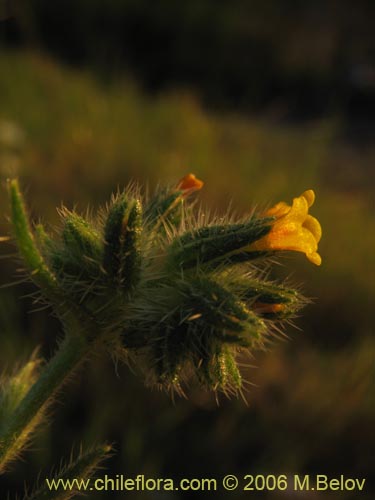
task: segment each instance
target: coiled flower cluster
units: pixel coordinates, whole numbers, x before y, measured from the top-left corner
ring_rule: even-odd
[[[52,303],[63,321],[69,321],[69,312],[83,324],[96,325],[81,334],[102,339],[113,354],[141,368],[148,383],[179,391],[193,375],[206,387],[230,394],[241,390],[242,380],[237,361],[240,351],[262,347],[272,332],[278,331],[286,319],[292,318],[305,302],[297,291],[267,280],[264,272],[258,271],[277,251],[290,250],[303,252],[314,263],[319,265],[321,260],[317,252],[317,245],[321,235],[320,223],[307,212],[315,199],[312,189],[294,199],[292,206],[282,202],[263,214],[251,214],[235,222],[229,217],[206,221],[190,196],[202,187],[204,183],[189,173],[174,186],[161,189],[145,201],[137,188],[133,187],[115,195],[105,209],[101,210],[95,218],[84,217],[65,209],[60,211],[62,222],[60,235],[52,239],[41,225],[36,226],[35,237],[41,261],[32,264],[31,277],[43,280],[43,272],[49,279],[41,283],[42,295]]]

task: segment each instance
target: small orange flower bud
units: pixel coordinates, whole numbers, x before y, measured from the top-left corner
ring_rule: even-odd
[[[186,194],[189,194],[202,188],[204,183],[201,180],[197,179],[195,175],[190,173],[190,174],[185,175],[178,183],[176,187],[177,190],[185,191]]]
[[[252,307],[255,312],[259,314],[273,314],[278,313],[284,310],[286,305],[278,303],[271,304],[273,303],[265,303],[260,301],[256,301],[253,305]]]

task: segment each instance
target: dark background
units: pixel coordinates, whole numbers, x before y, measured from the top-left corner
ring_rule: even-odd
[[[1,494],[23,492],[25,480],[31,486],[42,469],[42,479],[61,457],[68,457],[72,447],[104,440],[114,442],[118,452],[106,463],[109,475],[164,477],[221,477],[227,474],[324,474],[368,479],[365,493],[336,493],[339,499],[373,499],[370,482],[374,472],[374,360],[373,315],[374,291],[374,157],[375,47],[373,29],[375,5],[372,1],[208,1],[83,0],[25,1],[1,3],[0,88],[0,116],[1,234],[9,233],[5,178],[18,174],[34,217],[54,226],[57,222],[56,208],[61,202],[84,211],[88,203],[96,209],[118,187],[132,180],[154,187],[157,182],[174,182],[190,170],[205,181],[203,204],[224,212],[231,199],[233,208],[243,213],[255,205],[287,200],[312,187],[318,197],[313,212],[323,224],[322,267],[317,269],[299,254],[284,259],[274,275],[291,277],[313,301],[295,322],[300,330],[288,327],[289,342],[276,342],[269,352],[257,354],[245,374],[250,382],[246,401],[218,399],[195,386],[188,389],[188,399],[175,399],[143,386],[143,381],[121,365],[116,368],[106,356],[93,360],[62,393],[50,425],[41,429],[31,449],[0,485]],[[48,311],[30,313],[32,284],[0,289],[0,364],[6,372],[40,345],[42,354],[49,358],[62,331]],[[0,259],[1,286],[17,278],[17,259],[9,257]],[[128,498],[156,498],[154,493],[127,493]],[[1,257],[15,251],[10,245],[1,243]],[[332,498],[329,494],[311,492],[306,498]],[[121,494],[95,495],[95,498],[123,498]],[[275,492],[261,498],[286,498]],[[238,491],[232,498],[246,498]],[[220,491],[216,497],[230,497]],[[181,498],[165,494],[162,498]]]
[[[282,107],[287,118],[304,119],[339,112],[349,118],[361,120],[373,118],[374,104],[374,44],[373,23],[375,7],[372,1],[331,0],[327,1],[270,0],[266,2],[235,0],[231,1],[193,0],[188,2],[133,0],[84,1],[58,0],[53,2],[25,0],[10,2],[10,10],[17,14],[6,22],[3,38],[8,45],[37,46],[63,61],[78,67],[83,66],[90,67],[106,81],[126,71],[132,74],[144,89],[154,92],[179,86],[192,87],[211,108],[261,112],[275,105]]]

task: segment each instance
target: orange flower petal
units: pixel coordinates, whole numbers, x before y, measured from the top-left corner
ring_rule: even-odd
[[[284,202],[280,202],[267,211],[265,215],[276,217],[268,234],[244,249],[246,251],[268,251],[285,250],[296,251],[304,253],[309,260],[317,265],[321,265],[321,257],[317,252],[322,233],[321,227],[319,221],[308,213],[309,208],[314,202],[315,198],[315,194],[313,190],[307,190],[301,196],[294,198],[291,207]]]
[[[310,189],[311,190],[306,190],[301,196],[305,198],[308,204],[308,207],[311,207],[313,204],[315,200],[315,195],[314,191]]]
[[[303,223],[303,227],[310,231],[313,235],[316,240],[317,244],[320,240],[322,235],[322,231],[321,226],[318,220],[314,217],[310,215],[308,215]]]
[[[190,174],[185,175],[178,183],[176,187],[176,189],[183,191],[187,191],[192,192],[198,190],[200,190],[203,186],[204,182],[198,179],[197,179],[195,175],[190,173]]]
[[[322,261],[321,256],[316,252],[314,252],[310,254],[306,254],[306,256],[310,262],[314,263],[315,265],[320,266]]]
[[[290,211],[291,207],[284,202],[279,202],[274,206],[267,210],[264,214],[264,216],[269,216],[280,217],[284,215]]]

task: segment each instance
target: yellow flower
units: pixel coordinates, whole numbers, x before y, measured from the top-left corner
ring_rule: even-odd
[[[294,198],[292,206],[290,206],[284,202],[280,202],[270,209],[265,212],[264,216],[272,216],[276,218],[269,233],[257,241],[251,244],[246,250],[254,251],[275,250],[287,250],[296,251],[304,253],[311,262],[317,265],[321,265],[321,256],[317,253],[318,247],[318,243],[321,237],[322,233],[321,227],[319,221],[308,213],[309,208],[313,205],[315,198],[314,190],[306,190],[301,196]]]
[[[176,187],[177,191],[178,190],[184,191],[184,195],[187,195],[193,192],[201,189],[204,183],[201,180],[197,179],[195,175],[190,173],[190,174],[185,175],[178,183]]]

